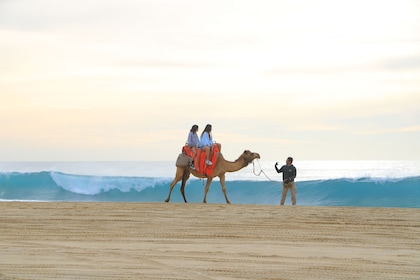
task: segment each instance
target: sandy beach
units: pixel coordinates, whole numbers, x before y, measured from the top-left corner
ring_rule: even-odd
[[[247,205],[157,203],[79,203],[1,202],[0,207],[0,279],[420,279],[420,209],[277,206]]]

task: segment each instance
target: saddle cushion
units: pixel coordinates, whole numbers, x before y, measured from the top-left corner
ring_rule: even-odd
[[[197,152],[193,160],[194,160],[195,167],[197,171],[201,174],[205,174],[207,176],[211,176],[213,172],[213,170],[217,160],[217,155],[219,151],[217,145],[213,145],[213,152],[211,156],[210,157],[213,164],[211,165],[207,165],[205,164],[206,158],[206,154],[204,150],[197,148]],[[182,147],[182,152],[187,155],[187,156],[192,157],[192,152],[191,148],[186,145]]]

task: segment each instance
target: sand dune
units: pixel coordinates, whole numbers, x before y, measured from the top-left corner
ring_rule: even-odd
[[[420,209],[411,209],[279,206],[157,203],[38,203],[1,202],[0,207],[0,279],[420,279]]]

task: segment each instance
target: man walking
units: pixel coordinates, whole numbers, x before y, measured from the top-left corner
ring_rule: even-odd
[[[280,205],[284,205],[288,190],[290,189],[291,193],[292,205],[296,205],[296,186],[294,180],[296,176],[297,172],[296,169],[292,163],[293,163],[293,158],[289,156],[286,160],[286,164],[284,165],[279,169],[278,168],[278,162],[275,163],[275,169],[278,173],[282,172],[283,174],[283,184],[282,195]]]

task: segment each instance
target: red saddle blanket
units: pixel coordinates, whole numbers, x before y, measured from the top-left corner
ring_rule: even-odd
[[[211,176],[213,172],[213,170],[217,160],[217,154],[219,153],[219,149],[217,145],[213,144],[213,152],[210,156],[211,161],[213,165],[206,165],[205,160],[206,162],[206,153],[204,150],[197,148],[197,152],[194,158],[193,157],[195,168],[199,173],[204,174],[207,176]],[[192,158],[192,152],[191,148],[187,145],[186,145],[182,147],[182,152],[188,156]]]

